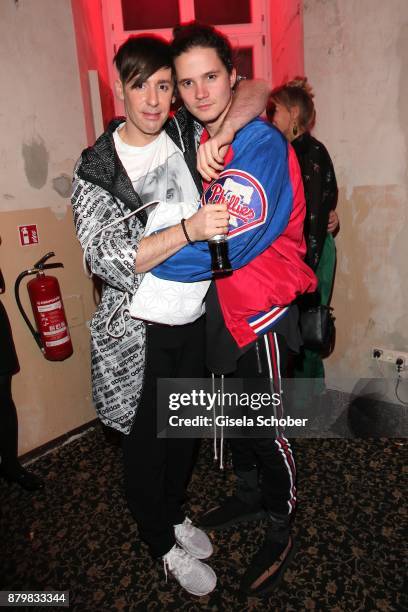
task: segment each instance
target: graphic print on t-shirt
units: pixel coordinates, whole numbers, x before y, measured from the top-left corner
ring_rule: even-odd
[[[143,203],[153,200],[167,201],[168,203],[181,202],[186,202],[191,203],[197,200],[198,196],[197,190],[187,166],[180,152],[174,151],[165,162],[157,166],[143,177],[139,178],[134,184],[134,188],[141,196]]]
[[[151,143],[142,147],[137,147],[126,144],[120,137],[119,133],[121,126],[114,132],[115,146],[119,157],[130,179],[135,190],[139,195],[144,203],[151,201],[165,201],[169,203],[180,202],[198,202],[199,195],[195,184],[188,169],[181,151],[164,131]]]

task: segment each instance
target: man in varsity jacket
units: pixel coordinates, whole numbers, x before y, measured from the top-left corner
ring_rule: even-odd
[[[297,310],[293,303],[298,295],[316,289],[316,278],[303,260],[306,250],[303,235],[305,204],[301,176],[295,153],[278,130],[258,119],[253,121],[238,132],[228,151],[223,169],[212,183],[203,185],[202,205],[227,203],[230,216],[228,238],[229,256],[233,271],[232,275],[218,279],[212,284],[206,300],[207,318],[207,365],[214,373],[245,378],[263,378],[273,382],[274,390],[280,391],[280,376],[284,377],[289,349],[297,350],[300,344]],[[289,442],[282,434],[274,439],[230,439],[234,469],[238,480],[237,492],[202,517],[201,524],[209,528],[220,528],[260,516],[264,507],[268,513],[268,530],[264,544],[255,556],[242,578],[241,589],[248,594],[257,595],[269,592],[275,585],[287,566],[293,550],[290,522],[296,503],[295,465]],[[178,89],[186,107],[203,126],[211,137],[215,136],[231,103],[236,76],[228,40],[212,27],[192,23],[176,28],[172,45]],[[211,262],[208,243],[191,240],[189,244],[152,270],[155,275],[168,280],[186,281],[206,279],[211,277]],[[258,486],[259,470],[262,474],[262,491]],[[184,225],[189,234],[189,220]]]

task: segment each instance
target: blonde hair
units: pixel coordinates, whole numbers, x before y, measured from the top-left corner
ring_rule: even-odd
[[[272,90],[269,97],[266,111],[268,119],[272,121],[275,109],[277,103],[283,104],[288,110],[297,105],[299,109],[299,115],[298,120],[300,127],[306,130],[310,130],[313,126],[315,122],[316,113],[313,100],[314,96],[312,88],[307,82],[307,78],[298,76],[292,80]]]

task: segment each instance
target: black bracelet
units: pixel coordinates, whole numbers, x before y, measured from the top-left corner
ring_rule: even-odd
[[[181,221],[181,226],[183,230],[185,237],[187,240],[189,244],[193,244],[193,242],[190,238],[188,234],[186,229],[185,224],[186,219],[182,218]]]

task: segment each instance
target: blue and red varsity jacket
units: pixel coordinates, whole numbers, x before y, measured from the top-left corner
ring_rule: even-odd
[[[280,318],[286,314],[288,307],[298,295],[316,290],[317,281],[313,272],[304,262],[306,248],[303,231],[305,212],[305,201],[301,174],[295,152],[278,130],[260,119],[255,119],[237,133],[226,158],[226,166],[217,179],[206,188],[202,197],[202,204],[227,202],[230,215],[228,238],[229,258],[234,271],[232,275],[216,280],[217,291],[226,326],[239,346],[243,347],[271,329]],[[187,282],[211,278],[211,258],[207,242],[197,242],[186,246],[152,270],[153,275],[169,280]]]

